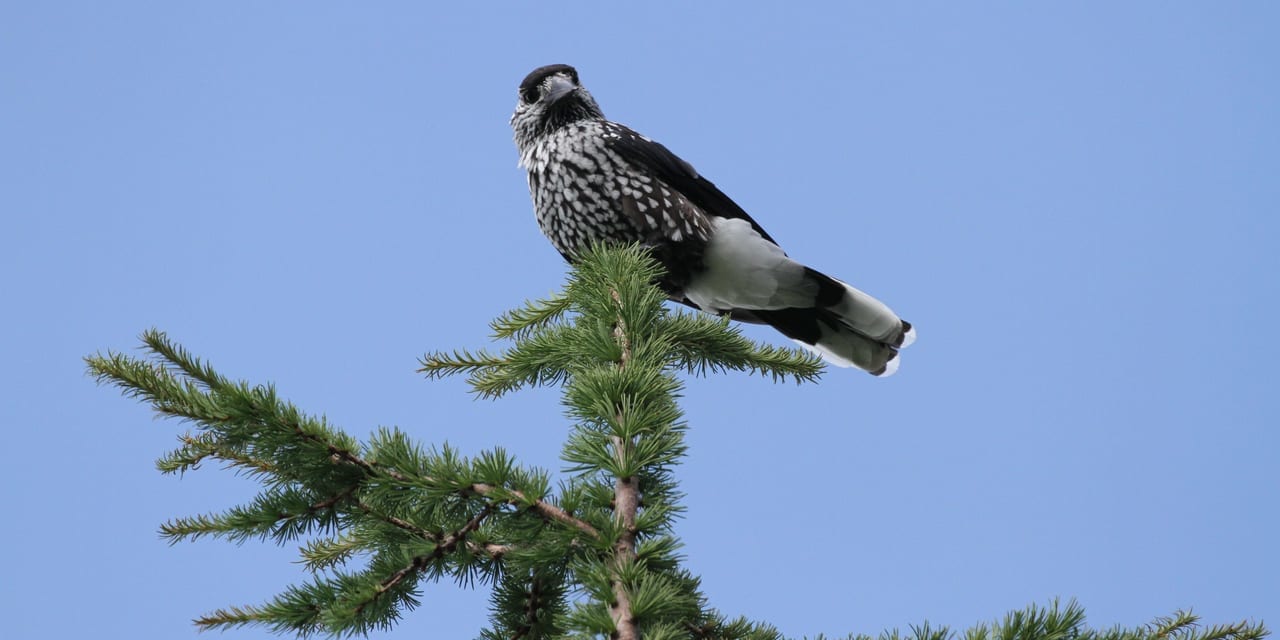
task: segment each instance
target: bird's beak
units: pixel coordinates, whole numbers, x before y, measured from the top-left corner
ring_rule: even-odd
[[[577,89],[577,85],[569,78],[564,75],[558,74],[551,77],[549,81],[549,90],[545,99],[550,103],[554,103]]]

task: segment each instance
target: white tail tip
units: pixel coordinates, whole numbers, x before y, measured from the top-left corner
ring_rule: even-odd
[[[886,363],[883,372],[875,375],[878,377],[888,377],[893,375],[897,372],[900,365],[900,357],[895,353],[891,359]]]
[[[909,346],[915,342],[917,335],[914,326],[908,325],[908,329],[903,335],[903,339],[898,348],[901,349]]]

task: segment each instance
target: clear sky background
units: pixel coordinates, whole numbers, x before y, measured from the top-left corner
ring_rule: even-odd
[[[424,351],[488,345],[486,321],[505,309],[558,288],[566,267],[538,232],[507,124],[519,80],[536,65],[574,63],[607,115],[667,144],[744,206],[792,255],[877,295],[918,326],[920,338],[892,379],[833,369],[819,385],[795,387],[739,375],[688,382],[689,457],[680,472],[690,512],[679,527],[688,561],[718,609],[774,623],[791,636],[869,632],[928,621],[963,626],[1056,597],[1080,599],[1093,626],[1134,625],[1188,606],[1215,622],[1257,617],[1280,627],[1280,412],[1277,401],[1280,156],[1280,9],[1271,2],[833,3],[776,7],[724,1],[679,4],[319,3],[6,2],[0,8],[0,415],[9,456],[0,467],[0,609],[7,638],[171,638],[195,635],[189,619],[221,606],[261,602],[302,577],[294,548],[206,541],[169,547],[155,533],[164,519],[226,508],[253,496],[252,483],[211,467],[179,479],[160,476],[151,466],[184,429],[86,378],[81,357],[101,349],[133,350],[139,331],[157,326],[234,378],[276,383],[284,396],[362,437],[380,425],[398,425],[425,443],[450,442],[469,454],[502,443],[525,463],[555,469],[566,426],[555,390],[530,391],[496,403],[474,400],[461,381],[428,382],[413,371]],[[484,625],[487,593],[430,588],[397,637],[466,638]],[[226,637],[266,637],[253,628]]]

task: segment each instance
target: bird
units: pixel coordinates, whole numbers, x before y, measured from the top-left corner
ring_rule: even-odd
[[[517,103],[510,121],[521,167],[525,169],[537,224],[554,248],[571,264],[593,242],[611,246],[640,243],[666,270],[658,284],[672,301],[742,322],[767,325],[836,366],[856,367],[879,377],[893,374],[899,367],[899,352],[915,340],[915,329],[880,301],[858,289],[790,258],[770,235],[733,200],[665,146],[605,117],[596,100],[581,83],[577,69],[565,63],[534,68],[519,85]]]

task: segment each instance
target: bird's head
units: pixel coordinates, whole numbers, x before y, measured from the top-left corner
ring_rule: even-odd
[[[518,90],[518,101],[510,122],[514,131],[516,143],[523,151],[539,137],[576,121],[603,118],[601,110],[589,92],[579,84],[578,73],[571,65],[555,64],[537,68],[528,74],[521,83]]]

